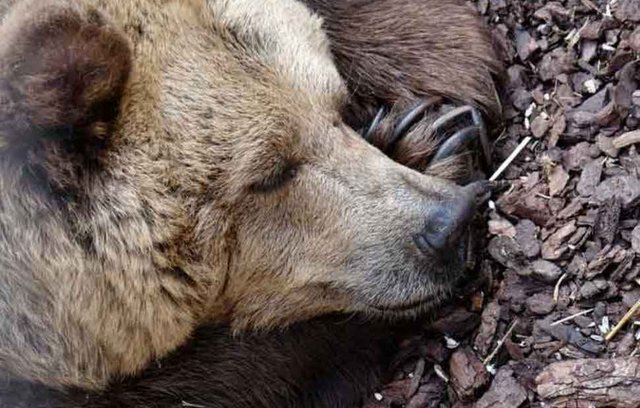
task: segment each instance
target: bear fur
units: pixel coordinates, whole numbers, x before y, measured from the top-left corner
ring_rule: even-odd
[[[248,0],[121,1],[117,0],[4,0],[0,5],[0,227],[0,373],[8,379],[0,391],[0,401],[19,406],[128,406],[148,405],[170,406],[194,398],[209,406],[350,406],[374,385],[387,357],[387,331],[374,323],[344,322],[346,313],[390,320],[422,314],[447,297],[462,268],[462,259],[424,256],[411,242],[411,233],[422,230],[432,208],[464,194],[464,189],[441,177],[422,174],[395,162],[368,144],[352,128],[362,127],[380,105],[396,107],[398,113],[419,98],[439,96],[480,107],[490,119],[499,117],[492,76],[500,72],[489,38],[475,16],[461,1],[410,0],[334,1],[264,0],[259,6]],[[243,382],[252,371],[259,385],[253,390]],[[407,164],[409,158],[390,152],[395,161]]]

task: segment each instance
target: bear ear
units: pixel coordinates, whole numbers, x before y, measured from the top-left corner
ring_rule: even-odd
[[[0,144],[7,146],[31,143],[40,138],[71,137],[87,141],[104,138],[108,133],[110,125],[117,115],[122,93],[130,71],[132,56],[128,41],[123,34],[107,22],[103,16],[94,10],[86,10],[70,0],[28,0],[19,3],[3,20],[0,30],[0,125]]]

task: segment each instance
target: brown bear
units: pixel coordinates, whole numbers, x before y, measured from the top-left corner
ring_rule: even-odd
[[[0,4],[0,374],[0,401],[2,406],[179,406],[190,403],[217,407],[354,406],[374,384],[386,360],[388,326],[375,323],[421,315],[447,297],[464,266],[467,226],[484,183],[459,186],[447,179],[456,167],[432,165],[434,150],[446,156],[468,140],[468,131],[443,149],[433,108],[442,100],[474,105],[493,121],[500,115],[492,76],[500,71],[490,39],[474,13],[460,0],[264,0],[258,3],[247,0],[3,0]]]

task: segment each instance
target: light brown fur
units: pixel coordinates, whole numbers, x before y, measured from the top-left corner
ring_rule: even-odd
[[[459,186],[399,166],[367,143],[340,120],[349,94],[333,62],[320,19],[294,0],[265,0],[258,12],[253,1],[212,1],[21,0],[5,15],[0,30],[0,102],[0,135],[5,140],[0,161],[0,369],[19,377],[52,385],[100,389],[116,376],[133,374],[186,341],[195,328],[205,322],[229,323],[235,330],[272,328],[331,312],[357,312],[394,316],[423,310],[446,295],[460,265],[426,257],[412,245],[411,233],[422,229],[432,205],[460,194]],[[391,309],[418,302],[408,313]]]

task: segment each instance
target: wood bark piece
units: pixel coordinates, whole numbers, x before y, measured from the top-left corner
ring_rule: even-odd
[[[555,407],[579,408],[596,407],[608,407],[631,408],[640,406],[640,357],[631,358],[604,359],[581,359],[554,363],[546,367],[536,378],[537,391],[541,398]]]
[[[474,346],[475,348],[481,356],[485,356],[489,351],[497,329],[499,313],[500,313],[500,306],[498,300],[495,299],[487,305],[482,313],[480,327],[474,341]]]
[[[498,372],[490,388],[476,403],[472,408],[519,408],[527,398],[527,391],[517,381],[513,375],[513,370],[504,366]]]
[[[636,143],[640,143],[640,130],[634,130],[636,131],[631,131],[621,135],[613,139],[612,143],[615,148],[619,149]]]
[[[481,389],[485,387],[490,380],[489,376],[482,363],[475,354],[469,347],[462,347],[453,354],[450,360],[449,371],[453,388],[461,400],[466,401],[472,401]]]

